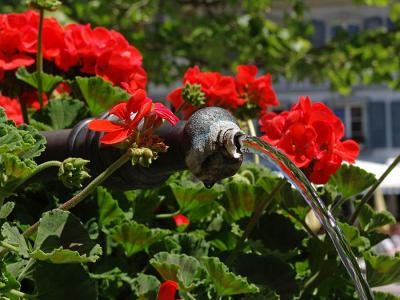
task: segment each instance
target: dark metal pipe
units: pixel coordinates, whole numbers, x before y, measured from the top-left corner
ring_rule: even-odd
[[[133,167],[130,163],[125,164],[110,178],[106,181],[105,185],[112,188],[124,190],[138,188],[149,188],[161,185],[173,172],[186,169],[191,170],[195,176],[204,182],[206,186],[210,186],[221,179],[235,174],[239,168],[243,158],[238,147],[237,140],[243,134],[237,125],[236,121],[229,112],[221,108],[209,107],[200,110],[194,113],[187,122],[180,122],[174,127],[165,122],[155,133],[162,138],[169,147],[167,153],[160,153],[158,159],[153,162],[149,168],[138,165]],[[46,150],[39,160],[44,161],[56,159],[61,161],[68,157],[80,157],[90,160],[89,166],[91,175],[95,176],[105,169],[121,155],[123,150],[110,146],[100,144],[99,139],[103,134],[91,131],[87,128],[90,118],[76,125],[73,129],[65,130],[42,132],[47,140]]]

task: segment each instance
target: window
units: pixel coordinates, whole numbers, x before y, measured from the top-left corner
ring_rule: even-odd
[[[385,102],[381,101],[382,102],[369,102],[368,105],[368,145],[372,148],[383,148],[387,146],[386,131],[386,113]]]
[[[392,137],[392,143],[393,147],[400,147],[400,101],[396,102],[392,102],[390,111],[391,109]]]
[[[365,137],[364,130],[365,132],[364,114],[364,110],[363,106],[359,105],[351,104],[345,104],[344,106],[340,106],[333,109],[335,115],[341,119],[345,126],[345,137],[353,139],[361,144],[365,142]]]
[[[354,36],[358,34],[359,33],[359,29],[360,29],[358,25],[353,24],[349,24],[347,27],[348,32],[350,36]]]
[[[374,17],[370,17],[365,19],[364,23],[364,27],[366,30],[371,29],[375,29],[383,26],[383,21],[381,17],[375,16]]]
[[[314,33],[310,40],[315,47],[320,47],[324,45],[325,43],[325,34],[326,36],[325,29],[325,23],[322,21],[314,20],[313,19],[312,24],[314,28]]]

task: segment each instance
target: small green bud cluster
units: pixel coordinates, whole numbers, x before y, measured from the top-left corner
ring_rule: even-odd
[[[63,161],[60,167],[58,172],[58,176],[65,186],[69,188],[82,188],[82,182],[86,179],[91,177],[87,171],[86,166],[90,161],[79,158],[68,158]]]
[[[140,148],[133,148],[131,149],[132,153],[131,161],[133,166],[134,165],[139,164],[145,167],[149,167],[152,162],[159,157],[157,152],[150,149],[148,148],[142,147]]]
[[[182,97],[185,103],[188,103],[193,105],[194,106],[200,106],[205,104],[206,97],[205,96],[204,92],[201,91],[201,85],[199,84],[194,84],[186,83],[184,88],[182,92]]]
[[[54,11],[58,9],[61,5],[62,4],[61,1],[55,0],[28,0],[28,2],[29,6],[35,9],[42,10],[42,9],[50,11]]]

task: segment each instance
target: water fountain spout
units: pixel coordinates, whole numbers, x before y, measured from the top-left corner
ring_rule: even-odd
[[[243,159],[240,149],[239,138],[243,133],[238,126],[234,117],[226,110],[215,107],[208,107],[196,111],[187,122],[180,122],[174,127],[167,123],[163,124],[156,132],[165,142],[170,147],[166,153],[160,153],[159,158],[153,162],[149,168],[138,165],[133,167],[128,163],[122,167],[111,178],[106,181],[105,185],[111,188],[125,190],[139,188],[151,188],[161,185],[173,172],[181,170],[188,169],[207,186],[211,187],[214,183],[224,178],[234,175],[240,167]],[[122,154],[122,150],[115,147],[105,146],[100,144],[101,133],[90,131],[87,126],[91,119],[87,119],[79,123],[73,129],[45,132],[41,132],[47,140],[46,152],[39,159],[43,161],[52,160],[63,160],[68,157],[80,157],[90,160],[90,170],[93,177],[104,170]]]

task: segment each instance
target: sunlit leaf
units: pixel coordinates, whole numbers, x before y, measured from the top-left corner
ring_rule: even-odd
[[[17,70],[16,74],[16,77],[20,80],[28,84],[36,89],[38,88],[38,77],[37,72],[31,73],[29,73],[25,67],[21,67]],[[56,85],[60,83],[64,80],[61,76],[42,73],[42,84],[43,92],[48,93],[52,91],[56,86]]]

